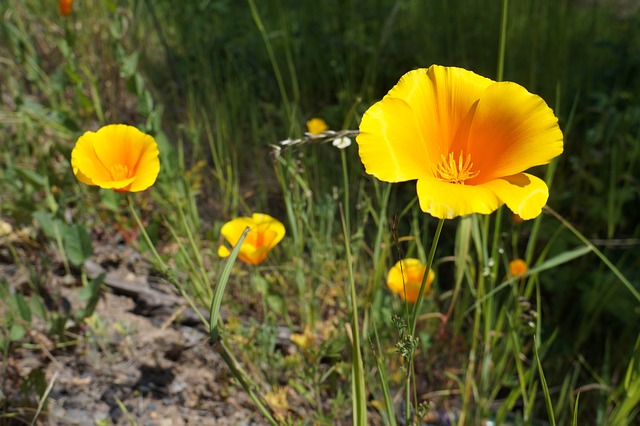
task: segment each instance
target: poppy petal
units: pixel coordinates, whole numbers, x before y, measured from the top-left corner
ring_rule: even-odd
[[[81,182],[91,185],[95,185],[94,180],[106,181],[111,179],[111,174],[95,153],[94,144],[96,136],[96,132],[87,131],[79,138],[72,152],[71,158],[71,162],[74,173]]]
[[[389,182],[398,182],[416,179],[422,176],[430,176],[428,147],[420,136],[420,128],[411,107],[404,100],[390,97],[386,97],[368,109],[362,119],[360,126],[360,133],[357,137],[360,158],[365,167],[367,173],[371,174],[381,180]]]
[[[532,175],[524,173],[497,179],[480,185],[491,190],[515,213],[519,215],[522,219],[527,220],[537,217],[548,200],[549,192],[546,183],[542,180]]]
[[[109,179],[104,181],[95,179],[93,184],[102,187],[100,188],[119,190],[129,191],[130,186],[135,179],[135,177],[131,177],[126,179],[116,180]]]
[[[476,170],[480,171],[479,176],[469,183],[475,184],[489,181],[499,177],[514,175],[535,166],[545,164],[563,152],[563,136],[554,113],[540,97],[530,93],[520,85],[510,82],[492,84],[483,92],[473,116],[468,138],[468,149]]]
[[[408,72],[402,77],[397,85],[389,91],[388,96],[405,100],[411,107],[419,123],[422,138],[427,142],[427,150],[432,160],[439,161],[441,154],[448,154],[459,130],[470,110],[480,97],[484,90],[495,82],[472,72],[461,68],[434,65],[426,69],[420,69]]]
[[[231,252],[230,251],[226,246],[220,245],[218,249],[218,256],[223,257],[223,258],[226,257],[230,256]]]
[[[135,168],[135,179],[131,185],[129,191],[134,192],[142,191],[148,188],[154,184],[159,173],[160,168],[159,151],[157,145],[154,143],[145,145]]]
[[[459,216],[474,213],[489,214],[496,210],[502,203],[494,191],[482,185],[464,185],[444,182],[435,178],[423,178],[418,180],[417,185],[417,192],[421,209],[435,217],[442,219],[449,219]]]

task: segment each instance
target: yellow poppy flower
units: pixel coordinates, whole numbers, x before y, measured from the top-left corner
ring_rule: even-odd
[[[329,129],[328,128],[328,125],[323,119],[319,118],[312,118],[306,122],[308,133],[312,135],[318,135]]]
[[[387,279],[387,285],[391,291],[398,294],[404,300],[410,303],[415,303],[418,297],[420,287],[426,271],[426,266],[420,260],[413,258],[407,258],[399,261],[390,269]],[[425,295],[427,293],[435,277],[433,270],[429,270],[424,290]]]
[[[383,99],[369,108],[363,116],[357,141],[361,159],[367,172],[381,180],[391,182],[417,180],[417,191],[421,210],[439,218],[451,218],[472,213],[490,214],[503,204],[524,219],[530,219],[539,215],[548,198],[548,188],[544,181],[522,171],[547,163],[563,152],[563,136],[554,113],[539,96],[530,93],[520,85],[510,82],[496,82],[460,68],[433,65],[426,69],[419,69],[406,73]]]
[[[275,247],[282,239],[286,232],[283,224],[276,219],[266,214],[255,213],[250,217],[238,217],[224,224],[220,232],[232,247],[237,243],[247,226],[251,229],[247,235],[240,249],[238,257],[243,261],[250,264],[256,265],[262,262],[266,257],[269,251]],[[221,245],[218,250],[218,255],[222,257],[226,257],[230,255],[230,250],[226,246]]]
[[[142,191],[153,185],[158,175],[160,167],[158,146],[154,138],[129,125],[116,124],[104,126],[96,132],[88,131],[79,138],[71,154],[71,162],[74,174],[82,183],[115,190],[119,192],[135,192]]]
[[[73,0],[60,0],[59,3],[59,13],[64,16],[67,16],[71,14],[72,10]]]
[[[517,259],[510,261],[508,266],[509,268],[509,272],[510,276],[514,277],[525,273],[529,270],[528,269],[527,265],[524,260],[520,259]]]

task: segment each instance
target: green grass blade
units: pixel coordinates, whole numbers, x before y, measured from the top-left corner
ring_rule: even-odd
[[[214,344],[220,339],[218,322],[220,309],[224,293],[232,268],[239,253],[241,246],[250,230],[250,228],[246,227],[230,254],[216,286],[210,309],[210,319],[209,325],[211,342]]]
[[[551,426],[556,426],[555,419],[553,409],[553,405],[551,400],[547,383],[544,374],[538,352],[538,347],[537,340],[534,339],[534,352],[537,366],[543,391],[545,402],[546,407],[549,417],[549,421]]]
[[[618,278],[634,297],[640,302],[640,293],[633,285],[607,257],[592,243],[570,223],[560,215],[552,209],[547,206],[544,209],[557,219],[597,255],[601,260]]]
[[[578,393],[576,397],[576,399],[574,407],[573,417],[572,426],[577,426],[578,424],[578,410],[580,393]]]

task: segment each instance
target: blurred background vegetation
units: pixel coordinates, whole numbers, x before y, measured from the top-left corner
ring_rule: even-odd
[[[162,169],[157,185],[139,198],[150,232],[160,246],[171,241],[162,231],[168,222],[181,236],[191,231],[212,278],[221,270],[215,253],[221,223],[239,214],[264,211],[285,221],[290,241],[267,270],[271,315],[265,309],[256,323],[288,323],[291,327],[346,314],[326,311],[332,283],[344,278],[344,249],[338,205],[347,190],[342,184],[341,153],[328,145],[312,144],[274,154],[273,146],[283,139],[303,137],[307,119],[322,116],[333,130],[356,129],[362,113],[389,90],[406,71],[435,64],[459,66],[496,79],[502,1],[493,0],[368,0],[148,1],[76,0],[72,16],[60,17],[54,3],[37,0],[4,0],[0,5],[0,200],[0,218],[16,230],[37,224],[33,236],[81,265],[84,259],[64,237],[71,226],[80,225],[95,236],[96,230],[133,226],[120,197],[77,184],[69,164],[70,152],[79,135],[108,123],[128,123],[154,135],[160,144]],[[582,232],[640,291],[640,6],[634,1],[520,0],[509,2],[504,77],[543,97],[558,116],[565,138],[565,152],[552,166],[549,206]],[[629,367],[640,359],[638,347],[640,304],[607,266],[591,253],[533,276],[540,290],[540,333],[547,344],[542,361],[560,424],[569,424],[578,388],[597,382],[598,388],[581,396],[578,424],[616,424],[612,412],[630,397],[622,381]],[[390,246],[398,245],[388,224],[397,221],[396,234],[416,237],[401,250],[418,256],[437,222],[416,210],[413,183],[394,186],[387,209],[383,208],[383,186],[364,174],[355,145],[345,150],[349,176],[347,208],[350,214],[366,320],[376,324],[386,343],[396,338],[389,319],[399,305],[384,292],[384,273],[398,256],[396,249],[374,250],[378,228],[385,228],[380,240]],[[583,244],[560,222],[546,215],[532,223],[516,224],[505,210],[501,239],[509,257],[522,257],[535,234],[535,258],[543,262]],[[27,295],[5,305],[3,356],[29,337],[16,329]],[[436,338],[437,328],[425,330],[423,364],[437,369],[436,351],[454,351]],[[460,221],[448,221],[437,252],[440,259],[453,254]],[[438,291],[444,295],[454,287],[453,264],[443,261],[438,271]],[[48,283],[26,262],[33,295]],[[459,307],[460,326],[454,333],[468,340],[467,305]],[[496,385],[494,398],[508,396],[511,377]],[[48,332],[64,340],[64,320]],[[426,305],[442,312],[448,305],[441,298]],[[311,305],[310,312],[287,311],[286,306]],[[543,401],[538,398],[535,417],[546,417]],[[265,372],[274,361],[263,354]],[[627,411],[627,422],[637,414],[637,407]],[[187,260],[176,256],[177,267]]]

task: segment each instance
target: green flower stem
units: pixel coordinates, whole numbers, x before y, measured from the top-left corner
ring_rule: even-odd
[[[469,412],[474,379],[476,366],[476,362],[480,329],[481,318],[483,310],[479,304],[475,309],[473,324],[473,329],[471,341],[471,347],[469,352],[468,365],[465,377],[465,383],[462,396],[463,403],[459,420],[457,425],[464,426],[466,423],[466,414]],[[484,277],[480,269],[478,277],[477,299],[482,300],[484,293]]]
[[[345,149],[340,149],[341,156],[341,160],[343,176],[344,200],[343,204],[344,208],[344,223],[346,230],[345,230],[347,238],[351,238],[350,223],[349,183],[348,169],[347,165],[347,161]]]
[[[342,205],[340,209],[345,245],[345,253],[349,278],[351,312],[352,316],[351,322],[352,336],[352,394],[353,416],[353,424],[359,426],[365,426],[367,422],[366,397],[364,374],[364,369],[360,344],[360,335],[358,318],[357,301],[350,243],[350,234],[348,234],[348,225]]]
[[[427,279],[435,257],[435,253],[444,223],[446,219],[440,219],[437,226],[431,245],[427,261],[426,270],[422,280],[417,300],[413,306],[413,309],[411,313],[411,319],[409,331],[411,336],[414,336],[418,316],[424,296],[423,294],[426,284]]]
[[[410,317],[409,332],[409,336],[414,339],[417,321],[423,299],[423,295],[429,273],[435,257],[435,253],[444,223],[445,219],[440,219],[437,226],[431,245],[427,261],[426,269],[421,284],[417,299],[413,306]],[[411,385],[411,380],[413,369],[413,363],[414,351],[411,351],[411,353],[408,365],[408,370],[406,380],[406,394],[405,417],[408,421],[410,417]]]
[[[497,76],[496,80],[499,82],[503,80],[504,72],[504,66],[506,50],[506,37],[508,14],[508,0],[502,0],[502,6],[501,21],[500,34],[499,47],[497,69]]]

